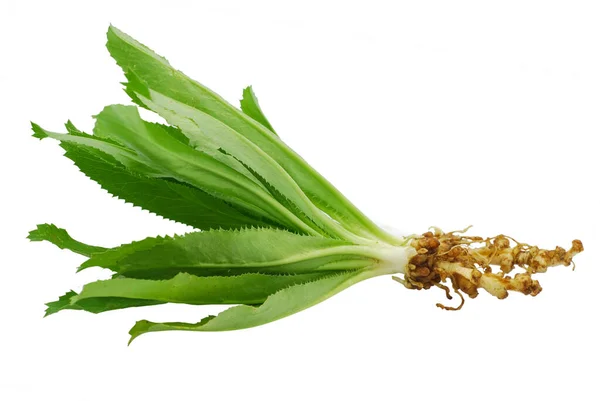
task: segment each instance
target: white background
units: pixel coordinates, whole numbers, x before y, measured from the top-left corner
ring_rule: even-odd
[[[297,399],[441,399],[448,400],[599,399],[599,257],[598,135],[600,127],[600,15],[596,2],[558,1],[270,2],[262,1],[76,2],[0,1],[1,178],[0,399],[14,400]],[[128,330],[137,319],[195,321],[222,308],[171,305],[118,311],[95,315],[71,310],[43,319],[44,303],[107,274],[96,269],[74,275],[82,258],[44,243],[29,243],[24,237],[38,223],[51,222],[68,229],[74,237],[98,245],[111,246],[152,235],[182,233],[189,228],[158,218],[111,197],[77,171],[55,143],[30,138],[29,120],[59,132],[68,118],[89,132],[93,115],[110,103],[129,103],[120,86],[123,76],[104,48],[105,32],[110,22],[168,58],[172,64],[236,103],[244,86],[252,84],[269,119],[284,139],[375,220],[408,233],[424,231],[433,224],[449,231],[473,224],[473,235],[505,234],[546,247],[569,246],[573,237],[583,240],[586,251],[576,259],[577,271],[561,266],[540,277],[544,290],[536,299],[516,294],[501,302],[484,293],[456,313],[442,311],[433,306],[444,297],[440,291],[408,291],[387,277],[366,281],[307,311],[268,325],[244,331],[220,333],[160,333],[145,335],[127,348]]]

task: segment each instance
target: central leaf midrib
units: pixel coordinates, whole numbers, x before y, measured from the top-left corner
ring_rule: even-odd
[[[207,268],[238,268],[242,269],[251,268],[258,268],[281,267],[288,265],[305,261],[312,261],[331,256],[339,256],[341,260],[366,260],[371,259],[375,262],[377,260],[367,248],[362,246],[344,246],[331,247],[301,254],[297,254],[284,258],[266,261],[241,262],[237,263],[230,262],[220,263],[215,263],[203,262],[191,264],[181,264],[170,266],[163,265],[150,268],[143,266],[130,265],[124,264],[118,273],[124,273],[134,271],[138,271],[160,269],[184,269]],[[117,261],[116,265],[120,265]]]

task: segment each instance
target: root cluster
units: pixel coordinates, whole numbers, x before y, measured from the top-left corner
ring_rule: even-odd
[[[456,310],[461,308],[464,303],[463,293],[472,298],[476,297],[480,288],[500,299],[506,298],[511,290],[534,296],[538,294],[542,289],[538,281],[532,278],[533,274],[545,272],[551,266],[563,265],[568,266],[572,264],[572,257],[584,250],[581,240],[573,240],[569,251],[557,246],[554,250],[546,250],[519,242],[507,236],[503,235],[487,238],[460,235],[465,231],[445,232],[435,229],[412,239],[411,244],[418,252],[410,261],[404,279],[394,278],[410,289],[427,289],[435,286],[444,289],[447,297],[451,300],[450,289],[443,283],[449,280],[453,289],[462,298],[459,307],[450,307],[440,304],[436,305],[447,310]],[[517,267],[519,272],[513,273]]]

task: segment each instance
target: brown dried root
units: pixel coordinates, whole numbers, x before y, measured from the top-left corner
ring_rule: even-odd
[[[538,294],[542,289],[538,281],[531,278],[533,274],[545,272],[551,266],[563,265],[568,266],[572,264],[572,258],[584,250],[581,240],[574,240],[569,251],[557,246],[554,250],[546,250],[519,242],[507,236],[503,235],[487,238],[460,235],[465,231],[443,233],[439,228],[412,239],[410,245],[417,250],[417,254],[409,262],[404,279],[396,279],[408,288],[415,289],[427,289],[434,286],[444,289],[448,298],[452,299],[448,288],[441,283],[449,279],[455,292],[461,297],[461,304],[457,307],[448,307],[438,303],[437,306],[447,310],[459,310],[465,302],[461,293],[465,293],[471,298],[475,298],[480,288],[500,299],[506,298],[509,291],[515,291],[534,296]],[[524,270],[512,276],[508,275],[517,267]],[[492,266],[499,266],[500,271],[496,273],[492,271]]]

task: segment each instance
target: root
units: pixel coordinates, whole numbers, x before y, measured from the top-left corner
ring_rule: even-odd
[[[409,262],[404,279],[400,281],[409,289],[428,289],[434,286],[444,289],[447,297],[451,299],[449,288],[441,283],[450,280],[453,289],[462,298],[459,307],[448,307],[441,304],[436,305],[445,310],[459,310],[464,304],[463,293],[474,299],[481,288],[499,299],[507,298],[510,290],[533,296],[537,295],[542,289],[538,281],[532,278],[533,274],[546,272],[549,267],[561,265],[568,266],[573,264],[572,260],[575,255],[583,251],[583,246],[581,240],[573,240],[571,248],[567,251],[563,248],[557,247],[553,250],[546,250],[519,242],[510,237],[503,235],[487,238],[461,235],[467,230],[444,233],[438,228],[410,240],[417,253]],[[499,266],[499,272],[494,273],[491,266]],[[521,269],[517,274],[510,275],[516,268]]]

